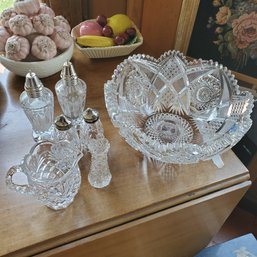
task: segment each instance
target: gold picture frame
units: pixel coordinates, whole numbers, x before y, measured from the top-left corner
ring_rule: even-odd
[[[200,2],[200,0],[183,0],[179,19],[177,28],[176,39],[174,49],[182,52],[186,55],[187,55],[187,51],[189,46],[191,37],[199,6]],[[238,80],[245,82],[244,84],[249,84],[247,87],[252,90],[257,91],[257,78],[252,77],[238,72],[232,71],[232,72]]]

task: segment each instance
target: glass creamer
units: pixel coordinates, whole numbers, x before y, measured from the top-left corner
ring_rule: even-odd
[[[50,208],[56,210],[65,208],[72,203],[80,187],[81,181],[80,168],[79,170],[78,162],[82,156],[81,152],[71,147],[70,142],[66,141],[61,141],[57,143],[49,141],[41,141],[33,146],[28,154],[24,158],[21,164],[11,167],[7,173],[6,178],[6,183],[9,188],[20,193],[31,194]],[[20,184],[14,179],[19,175],[23,175],[27,181]]]

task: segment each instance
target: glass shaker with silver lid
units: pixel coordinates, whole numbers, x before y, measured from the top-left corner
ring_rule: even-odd
[[[82,114],[85,106],[86,98],[87,87],[85,82],[78,77],[73,66],[71,62],[68,61],[64,63],[61,73],[61,80],[58,81],[55,86],[56,96],[57,94],[58,101],[62,110],[63,114],[71,120],[73,125],[79,124],[82,119]]]
[[[69,141],[72,147],[75,149],[81,151],[80,142],[76,128],[74,127],[69,119],[62,114],[55,118],[53,131],[51,140],[56,142],[64,140]]]
[[[54,116],[54,97],[52,91],[44,86],[35,73],[30,71],[30,72],[26,74],[24,89],[20,96],[20,103],[26,115],[32,126],[34,140],[37,141],[49,139],[51,135],[51,127],[53,122]]]

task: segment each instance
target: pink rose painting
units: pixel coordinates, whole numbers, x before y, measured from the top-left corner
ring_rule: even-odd
[[[227,6],[223,6],[219,8],[219,10],[216,15],[216,23],[220,25],[222,25],[226,24],[231,16],[231,12],[230,8],[227,7]]]
[[[188,55],[195,58],[212,59],[226,66],[230,69],[253,77],[257,78],[257,0],[201,0],[199,6],[198,11],[187,54]]]
[[[215,17],[209,17],[207,28],[212,29],[214,26],[214,32],[217,36],[216,40],[213,40],[213,43],[216,44],[221,55],[225,57],[229,55],[235,63],[235,69],[237,70],[247,65],[249,59],[257,59],[257,2],[254,0],[247,0],[243,1],[235,0],[228,0],[226,1],[222,0],[218,1],[212,1],[213,7],[218,9],[217,10]]]
[[[253,12],[249,14],[244,14],[239,17],[238,19],[234,19],[232,22],[233,35],[234,35],[237,47],[241,49],[244,48],[248,47],[249,45],[257,40],[257,13]]]

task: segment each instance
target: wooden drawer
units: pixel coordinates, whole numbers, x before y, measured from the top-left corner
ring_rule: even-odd
[[[233,209],[250,185],[249,181],[231,187],[176,206],[127,223],[87,237],[43,253],[35,256],[41,257],[46,256],[63,257],[67,256],[80,257],[86,256],[95,257],[141,257],[145,256],[150,257],[188,257],[192,256],[207,245],[220,228]]]

